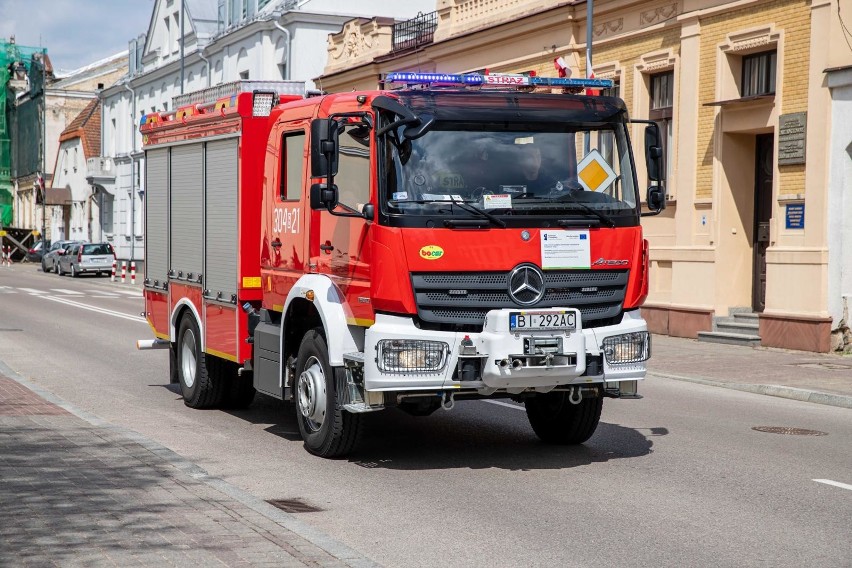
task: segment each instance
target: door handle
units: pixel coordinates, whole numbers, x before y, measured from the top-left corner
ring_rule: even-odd
[[[333,251],[334,250],[334,246],[330,244],[321,244],[319,248],[323,251],[329,253]]]
[[[282,245],[282,243],[278,238],[270,243],[272,247],[277,248],[281,247]]]

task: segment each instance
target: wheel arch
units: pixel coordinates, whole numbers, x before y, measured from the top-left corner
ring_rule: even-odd
[[[170,342],[177,342],[177,335],[180,322],[186,312],[192,313],[199,330],[199,338],[202,352],[206,349],[205,335],[201,317],[195,305],[187,298],[183,298],[175,304],[170,317]]]
[[[297,341],[310,329],[317,327],[316,322],[320,323],[323,330],[328,351],[329,363],[333,366],[343,366],[343,353],[360,351],[363,345],[363,333],[356,334],[348,322],[353,319],[352,311],[340,289],[325,275],[308,274],[300,278],[290,290],[284,305],[281,323],[281,365],[286,364],[287,344],[284,337],[292,336],[299,330],[303,330]],[[298,351],[298,341],[290,344]],[[309,292],[313,292],[313,300],[308,300]]]

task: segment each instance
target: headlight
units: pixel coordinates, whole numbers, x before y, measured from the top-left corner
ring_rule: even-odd
[[[613,364],[636,363],[646,361],[650,356],[650,336],[648,332],[636,332],[608,337],[603,341],[602,348],[608,363]]]
[[[440,372],[445,366],[447,361],[449,348],[448,344],[443,342],[415,340],[395,340],[381,340],[378,344],[378,366],[381,371],[391,373],[414,372]]]

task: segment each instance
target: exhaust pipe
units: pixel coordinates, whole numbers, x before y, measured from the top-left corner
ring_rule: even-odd
[[[499,367],[504,370],[508,368],[510,364],[510,362],[508,358],[503,358],[499,363]]]
[[[166,340],[158,339],[150,339],[146,340],[137,340],[136,344],[136,348],[139,350],[166,349],[170,347],[170,342]]]
[[[512,368],[516,370],[522,369],[524,365],[522,360],[520,359],[514,359],[512,362]]]

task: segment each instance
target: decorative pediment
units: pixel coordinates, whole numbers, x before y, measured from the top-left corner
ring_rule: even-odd
[[[617,82],[621,78],[622,70],[618,61],[611,62],[594,65],[593,68],[595,78],[602,79],[609,79]]]
[[[641,57],[635,68],[642,73],[652,73],[673,69],[676,62],[676,56],[672,50],[668,49],[650,53]]]
[[[731,53],[746,54],[750,52],[768,50],[776,46],[780,37],[780,33],[774,30],[774,26],[770,25],[736,32],[727,35],[726,40],[720,47],[723,52]]]

